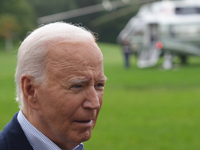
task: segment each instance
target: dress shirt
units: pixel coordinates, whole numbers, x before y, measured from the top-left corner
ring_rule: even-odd
[[[20,110],[17,117],[19,123],[27,138],[30,144],[33,148],[35,150],[61,150],[58,146],[42,133],[31,124],[26,118],[23,114],[21,110]],[[82,143],[73,149],[74,150],[84,150],[83,144]]]

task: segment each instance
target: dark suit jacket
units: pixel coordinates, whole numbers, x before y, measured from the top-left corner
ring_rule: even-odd
[[[0,150],[33,150],[33,149],[29,143],[19,123],[17,119],[17,114],[19,113],[16,113],[11,121],[4,127],[3,131],[0,132]]]

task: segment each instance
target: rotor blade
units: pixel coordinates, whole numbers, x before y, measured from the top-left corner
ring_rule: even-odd
[[[133,12],[136,10],[135,7],[136,6],[130,6],[127,8],[128,7],[118,10],[120,11],[116,11],[103,16],[93,20],[90,24],[94,27],[105,23],[107,22],[118,18]]]
[[[151,2],[157,1],[155,0],[143,0],[145,1],[141,1],[137,3],[133,3],[132,4],[131,6],[124,8],[123,8],[119,10],[108,14],[93,20],[90,24],[93,26],[97,26],[103,24],[107,22],[118,18],[133,12],[136,10],[136,6],[135,6],[137,4],[142,5],[140,4]],[[133,4],[136,4],[134,5]]]
[[[47,23],[55,21],[63,20],[76,17],[85,15],[94,13],[98,12],[105,11],[105,8],[101,5],[103,4],[98,4],[96,5],[90,6],[78,9],[68,11],[60,13],[55,14],[42,17],[38,18],[38,21],[40,24]],[[121,7],[129,4],[125,3],[124,3],[120,1],[114,1],[109,3],[113,4],[112,5],[114,9],[115,8]]]

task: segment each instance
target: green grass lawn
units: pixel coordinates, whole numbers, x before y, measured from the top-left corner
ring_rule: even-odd
[[[15,52],[5,52],[4,50],[0,50],[0,130],[2,130],[6,123],[11,120],[13,115],[18,111],[18,106],[16,102],[15,101],[15,86],[14,77],[16,62],[16,58],[17,53]]]
[[[123,63],[123,57],[121,54],[120,47],[117,45],[101,43],[99,45],[103,52],[104,56],[104,70],[108,80],[106,84],[103,104],[97,123],[90,140],[84,143],[86,150],[160,150],[199,150],[200,146],[200,108],[200,58],[196,57],[190,57],[188,65],[182,66],[176,63],[174,68],[169,71],[164,71],[160,66],[160,64],[152,68],[144,69],[138,69],[135,64],[136,57],[132,56],[131,61],[131,66],[129,69],[125,69]],[[14,100],[15,96],[14,71],[16,64],[16,53],[7,53],[0,50],[0,130],[2,130],[6,123],[11,119],[13,115],[18,109],[17,105]]]

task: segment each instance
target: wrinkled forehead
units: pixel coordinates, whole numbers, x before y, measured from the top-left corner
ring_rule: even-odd
[[[52,66],[66,66],[71,65],[69,66],[77,65],[81,65],[98,66],[103,64],[103,56],[101,51],[95,42],[91,40],[84,40],[80,41],[60,41],[55,44],[50,48],[48,56],[48,64]]]
[[[88,55],[92,55],[96,57],[97,56],[102,57],[102,53],[100,49],[94,40],[90,39],[86,39],[80,40],[81,39],[77,40],[60,40],[56,42],[50,46],[48,52],[49,50],[49,55],[59,55],[59,54],[63,55],[74,56],[79,55],[83,55],[83,56],[87,54]]]
[[[48,61],[47,65],[47,69],[50,74],[48,75],[58,78],[67,78],[73,76],[89,76],[95,73],[95,78],[102,77],[104,77],[103,64],[103,56],[100,49],[99,48],[95,42],[87,41],[83,41],[79,42],[60,42],[49,51]]]

